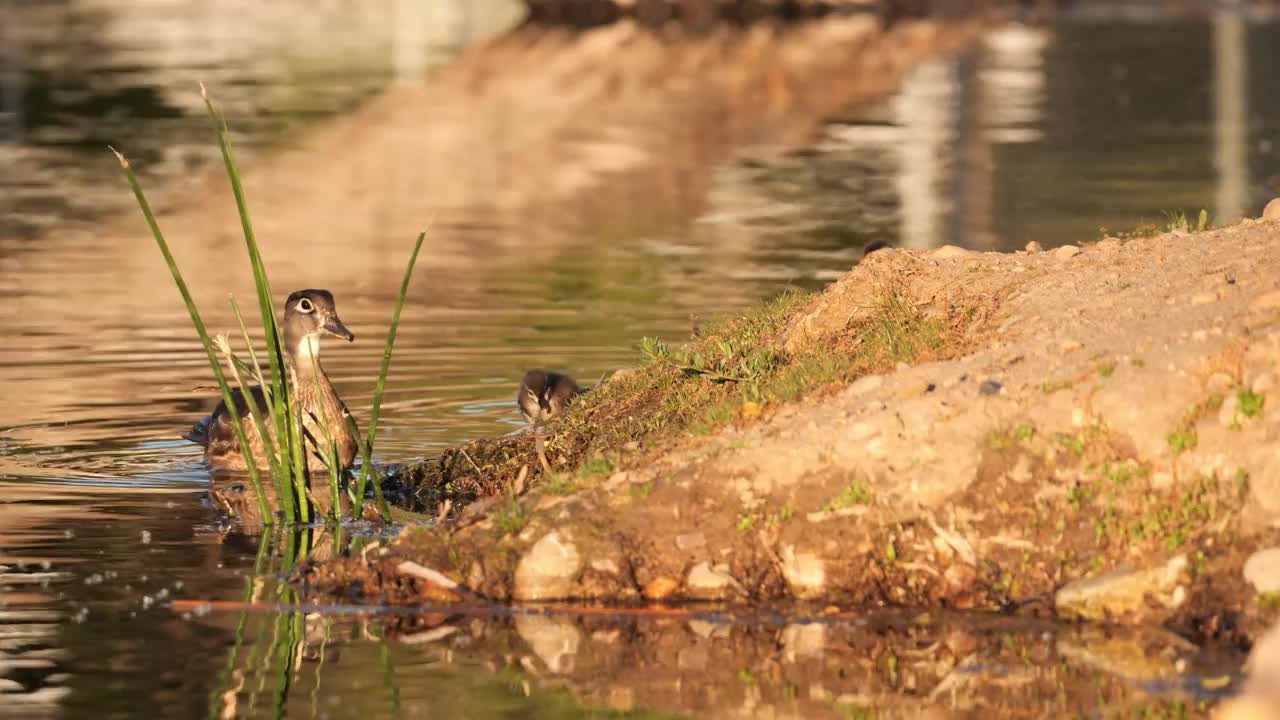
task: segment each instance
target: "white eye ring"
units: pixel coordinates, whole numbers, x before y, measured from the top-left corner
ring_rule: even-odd
[[[301,312],[306,313],[312,313],[315,309],[312,302],[308,298],[303,298],[298,301],[296,308]]]

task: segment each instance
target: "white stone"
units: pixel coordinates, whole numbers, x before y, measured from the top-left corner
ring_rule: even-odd
[[[1257,593],[1280,593],[1280,548],[1273,547],[1261,550],[1251,555],[1244,565],[1243,572],[1245,578],[1254,588]]]
[[[719,564],[712,566],[709,562],[704,561],[692,567],[686,579],[686,587],[690,596],[702,599],[717,599],[722,598],[728,594],[736,584],[729,572],[728,564]]]
[[[1075,257],[1081,253],[1081,248],[1074,245],[1064,245],[1054,250],[1053,253],[1054,257],[1058,260],[1066,260]]]
[[[946,259],[967,257],[973,255],[971,251],[957,246],[947,245],[936,250],[932,253],[935,258],[942,259]]]
[[[1236,424],[1237,420],[1237,416],[1238,400],[1236,394],[1229,394],[1223,401],[1218,413],[1218,420],[1220,425],[1224,427],[1230,427]]]
[[[820,595],[825,587],[825,566],[823,561],[818,555],[808,552],[797,552],[792,544],[783,548],[781,556],[783,563],[783,573],[794,595],[800,598],[806,598]]]
[[[1280,220],[1280,198],[1275,198],[1268,202],[1264,209],[1262,216],[1262,220],[1268,220],[1275,221]]]
[[[550,600],[563,599],[569,596],[574,578],[581,568],[582,560],[575,546],[561,536],[559,532],[554,531],[545,535],[533,545],[520,561],[515,574],[514,597],[519,600]]]

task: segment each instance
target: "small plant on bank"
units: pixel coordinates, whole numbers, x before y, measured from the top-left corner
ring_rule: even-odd
[[[512,535],[521,532],[527,524],[529,517],[529,512],[514,493],[509,493],[494,513],[493,520],[496,528],[505,535]]]
[[[264,523],[270,525],[274,516],[263,486],[263,471],[267,472],[275,490],[280,512],[287,523],[311,523],[315,509],[306,455],[315,452],[329,469],[331,520],[339,520],[341,485],[347,469],[340,467],[333,438],[328,436],[326,418],[307,418],[318,422],[324,438],[308,438],[299,404],[291,399],[298,390],[287,382],[282,332],[276,317],[270,284],[253,229],[226,122],[201,86],[202,95],[235,197],[256,290],[262,328],[267,343],[268,376],[254,352],[246,324],[233,297],[230,301],[248,351],[248,362],[233,353],[228,337],[211,338],[137,178],[124,155],[114,150],[123,172],[178,289],[203,346],[233,426]],[[363,463],[358,478],[346,486],[352,498],[353,516],[360,517],[366,486],[375,470],[371,458],[390,360],[408,284],[426,233],[420,233],[405,270],[387,339],[382,364],[376,383],[367,436],[355,435]],[[265,449],[269,467],[258,467],[243,425],[231,380],[245,397],[250,397],[247,379],[257,382],[267,400],[267,412],[264,416],[255,401],[244,403]],[[376,477],[373,487],[384,519],[391,517]]]
[[[1264,414],[1265,395],[1255,392],[1248,388],[1241,388],[1237,394],[1237,413],[1246,418],[1260,417]]]
[[[1180,430],[1168,434],[1167,439],[1167,443],[1172,452],[1176,455],[1191,450],[1195,449],[1198,443],[1198,436],[1195,430]]]
[[[1167,232],[1202,232],[1209,228],[1209,216],[1206,209],[1200,209],[1194,228],[1183,210],[1168,211],[1164,213],[1166,221],[1165,226]]]
[[[856,506],[869,504],[872,499],[872,492],[866,485],[860,482],[853,482],[846,486],[840,495],[825,504],[823,511],[831,512]]]

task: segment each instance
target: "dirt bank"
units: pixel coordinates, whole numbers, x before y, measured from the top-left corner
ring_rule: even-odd
[[[451,595],[400,565],[407,560],[441,571],[470,591],[495,600],[811,600],[846,608],[886,605],[998,609],[1164,623],[1197,637],[1247,643],[1260,603],[1240,571],[1250,553],[1277,540],[1280,416],[1271,406],[1280,354],[1280,224],[1256,221],[1214,231],[1116,239],[1044,253],[979,254],[957,249],[876,252],[821,295],[777,301],[694,342],[687,351],[646,343],[654,359],[584,399],[546,439],[553,474],[538,472],[530,442],[494,454],[477,445],[472,484],[508,488],[433,527],[409,527],[391,545],[358,558],[311,566],[296,578],[312,595],[413,604],[425,596]],[[427,466],[408,470],[422,497],[441,478]],[[507,484],[524,465],[533,470],[519,488]]]

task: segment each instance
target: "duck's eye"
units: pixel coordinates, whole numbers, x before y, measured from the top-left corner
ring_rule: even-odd
[[[299,311],[305,313],[310,313],[314,311],[314,305],[308,298],[301,298],[296,306]]]

